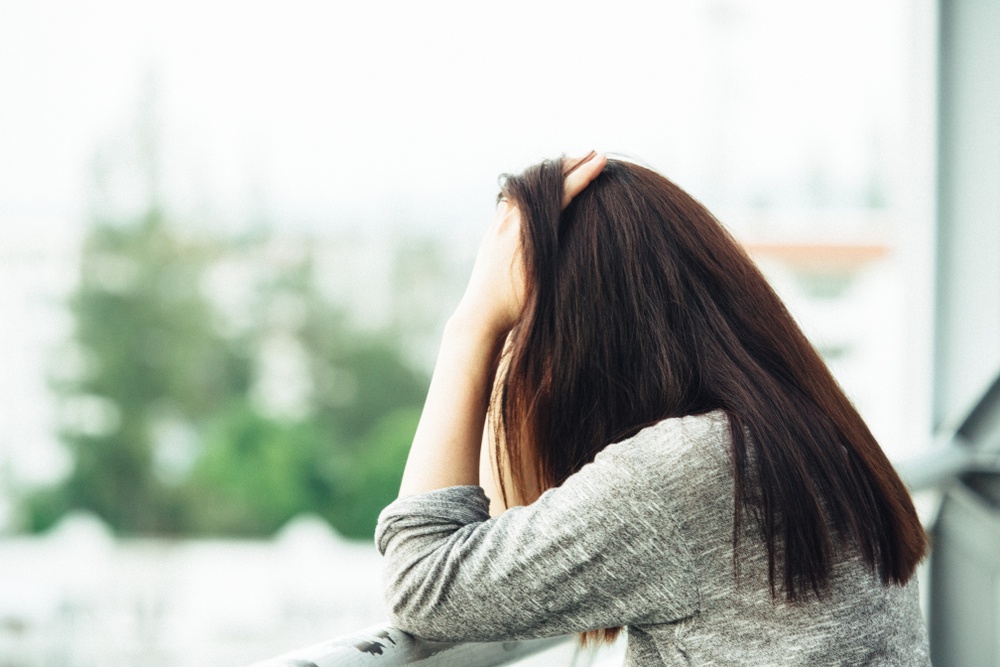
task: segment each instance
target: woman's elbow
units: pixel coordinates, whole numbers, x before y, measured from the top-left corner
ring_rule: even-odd
[[[414,636],[434,641],[457,642],[473,640],[468,634],[469,629],[456,619],[454,614],[446,613],[442,606],[416,602],[411,598],[386,595],[386,606],[389,624]]]
[[[418,637],[439,641],[465,641],[460,614],[454,614],[453,605],[444,600],[440,578],[433,575],[422,575],[412,569],[401,576],[387,576],[384,594],[384,603],[390,625]]]

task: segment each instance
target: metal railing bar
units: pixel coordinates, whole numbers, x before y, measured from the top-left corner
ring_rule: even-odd
[[[352,635],[324,642],[274,658],[253,664],[249,667],[362,667],[418,664],[428,667],[494,667],[507,664],[558,645],[568,640],[569,636],[532,640],[484,643],[461,643],[437,642],[418,638],[403,631],[386,625],[369,628]]]
[[[973,447],[960,443],[960,438],[950,443],[936,447],[926,454],[897,462],[895,468],[911,492],[921,491],[949,484],[963,473],[973,471],[1000,471],[1000,453],[993,447]]]
[[[985,436],[994,433],[1000,423],[1000,375],[997,376],[976,404],[969,412],[958,428],[956,434],[969,442],[975,443]]]

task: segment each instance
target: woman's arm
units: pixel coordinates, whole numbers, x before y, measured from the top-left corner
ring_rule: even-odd
[[[525,295],[525,276],[520,255],[520,215],[509,202],[502,202],[496,219],[482,242],[470,282],[461,303],[447,325],[426,403],[410,451],[398,500],[382,512],[376,534],[377,547],[385,556],[386,601],[392,622],[402,629],[432,639],[481,641],[547,635],[619,625],[628,622],[670,622],[693,614],[697,608],[697,589],[679,526],[670,515],[669,494],[652,490],[666,476],[649,473],[647,456],[617,459],[604,455],[528,506],[510,508],[491,519],[487,499],[480,485],[480,452],[491,389],[504,338],[520,315]],[[590,155],[566,175],[564,206],[604,168],[604,158]],[[672,432],[659,429],[633,439],[623,451],[650,437],[658,451]]]
[[[503,339],[472,316],[458,313],[447,324],[428,394],[407,460],[400,491],[402,497],[451,486],[474,485],[479,484],[479,455],[492,378]]]
[[[525,296],[525,275],[520,250],[520,215],[516,206],[502,199],[496,218],[482,241],[469,284],[457,310],[448,321],[426,401],[411,447],[401,484],[400,498],[450,486],[477,485],[479,481],[479,451],[492,383],[504,338],[520,315]],[[604,167],[606,160],[593,152],[568,170],[565,181],[564,206],[590,183]]]
[[[381,513],[375,541],[384,558],[385,600],[392,625],[425,638],[446,641],[490,641],[547,636],[627,624],[670,623],[698,613],[699,594],[694,561],[690,551],[678,486],[688,484],[692,469],[678,465],[690,444],[677,420],[670,420],[606,449],[591,463],[528,506],[514,507],[490,519],[486,497],[479,486],[455,486],[397,500]]]

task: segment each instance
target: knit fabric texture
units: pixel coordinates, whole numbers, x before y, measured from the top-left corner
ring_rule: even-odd
[[[743,526],[737,557],[739,576],[734,572],[733,533],[734,506],[728,418],[722,410],[703,415],[665,420],[601,451],[594,461],[528,506],[510,508],[499,517],[489,518],[487,497],[479,485],[445,488],[395,501],[380,514],[375,540],[384,560],[386,606],[392,625],[423,638],[450,641],[493,641],[550,636],[614,626],[628,626],[625,665],[864,665],[929,666],[928,640],[919,607],[916,577],[904,586],[884,585],[855,552],[841,548],[822,597],[794,603],[771,599],[766,551],[755,525]]]

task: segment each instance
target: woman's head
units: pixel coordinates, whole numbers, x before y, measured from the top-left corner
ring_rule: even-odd
[[[790,600],[823,588],[827,577],[834,538],[852,539],[885,581],[906,581],[925,550],[925,539],[906,491],[868,430],[823,363],[745,251],[702,205],[666,178],[637,164],[610,159],[599,177],[562,210],[563,173],[561,161],[544,162],[505,179],[502,192],[521,209],[523,254],[528,287],[523,317],[514,328],[492,402],[491,422],[497,432],[498,458],[511,473],[500,477],[505,497],[526,501],[563,481],[605,447],[663,419],[724,409],[730,417],[736,486],[734,540],[744,515],[759,525],[772,565],[772,590],[779,585]]]

